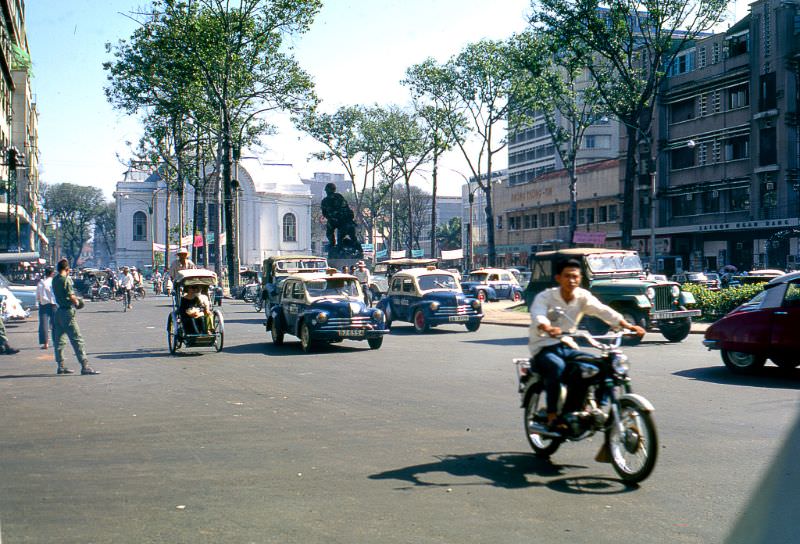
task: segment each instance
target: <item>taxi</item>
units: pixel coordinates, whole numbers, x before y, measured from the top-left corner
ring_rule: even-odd
[[[411,322],[416,332],[421,333],[439,325],[450,324],[464,324],[469,332],[478,330],[483,316],[481,302],[462,293],[460,284],[454,273],[431,267],[425,268],[409,269],[400,271],[393,275],[389,284],[387,295],[378,302],[377,307],[385,313],[387,328],[394,320]]]
[[[286,334],[299,337],[304,352],[310,352],[317,344],[340,342],[345,339],[367,341],[371,349],[379,349],[388,330],[383,310],[366,306],[358,279],[351,275],[339,273],[333,268],[325,272],[306,273],[289,275],[282,283],[277,303],[269,308],[265,324],[275,345],[282,345]]]
[[[520,301],[523,297],[523,290],[510,270],[505,269],[491,268],[485,268],[472,271],[462,285],[463,292],[482,301],[486,300],[495,301],[502,299],[507,299],[515,301]]]

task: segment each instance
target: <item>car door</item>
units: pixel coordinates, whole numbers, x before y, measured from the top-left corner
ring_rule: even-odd
[[[780,306],[772,311],[771,345],[772,349],[785,355],[800,363],[800,278],[788,284]]]
[[[409,321],[411,320],[410,306],[415,292],[414,279],[410,276],[401,277],[402,285],[401,284],[402,293],[399,298],[400,300],[399,306],[401,309],[402,320]]]
[[[281,307],[288,332],[294,334],[296,331],[298,315],[298,305],[294,295],[299,291],[302,292],[302,284],[297,280],[287,280],[284,284],[284,288],[281,300]]]
[[[404,319],[404,316],[402,306],[402,277],[396,275],[396,276],[391,279],[389,283],[388,294],[389,300],[387,306],[392,319]]]

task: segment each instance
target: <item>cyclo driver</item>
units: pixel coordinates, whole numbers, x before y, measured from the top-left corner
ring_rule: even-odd
[[[559,286],[544,290],[536,296],[531,306],[531,324],[529,336],[529,348],[534,367],[543,377],[546,394],[547,418],[547,431],[559,433],[566,427],[559,419],[558,406],[562,377],[567,365],[583,353],[576,349],[577,345],[573,341],[571,346],[566,344],[559,337],[562,333],[562,328],[551,322],[547,315],[549,311],[559,308],[563,309],[565,325],[571,329],[576,328],[584,315],[595,316],[613,327],[619,327],[633,331],[641,337],[646,333],[642,327],[627,322],[622,315],[600,301],[587,290],[580,287],[581,279],[581,263],[574,259],[568,259],[557,262],[555,279]]]

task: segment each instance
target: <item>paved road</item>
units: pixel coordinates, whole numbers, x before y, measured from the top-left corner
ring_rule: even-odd
[[[125,315],[115,303],[95,303],[79,314],[97,376],[55,376],[52,355],[36,349],[35,321],[8,329],[22,354],[0,359],[0,409],[2,416],[0,459],[0,541],[77,543],[134,542],[470,543],[587,542],[722,542],[744,510],[754,490],[795,493],[799,483],[792,458],[767,489],[758,486],[778,451],[798,452],[798,373],[784,378],[772,367],[755,377],[731,377],[715,355],[701,349],[697,335],[678,345],[662,343],[658,334],[629,351],[637,390],[654,402],[662,446],[656,471],[639,489],[627,489],[618,482],[610,466],[592,462],[598,441],[566,445],[548,463],[532,456],[524,439],[510,358],[526,354],[523,329],[488,325],[473,334],[454,326],[416,337],[409,327],[397,327],[377,352],[360,343],[345,343],[304,356],[291,338],[281,349],[269,344],[259,316],[244,304],[226,304],[227,331],[225,351],[168,357],[163,329],[168,311],[165,300],[148,299]],[[759,511],[775,515],[774,502]],[[791,450],[782,444],[791,430]],[[794,522],[777,525],[796,531]]]

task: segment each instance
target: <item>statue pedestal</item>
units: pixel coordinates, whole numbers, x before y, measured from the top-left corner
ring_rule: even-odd
[[[341,272],[342,266],[352,267],[350,266],[355,266],[358,261],[363,259],[349,259],[345,258],[331,259],[329,257],[328,262],[329,267],[335,268]]]

